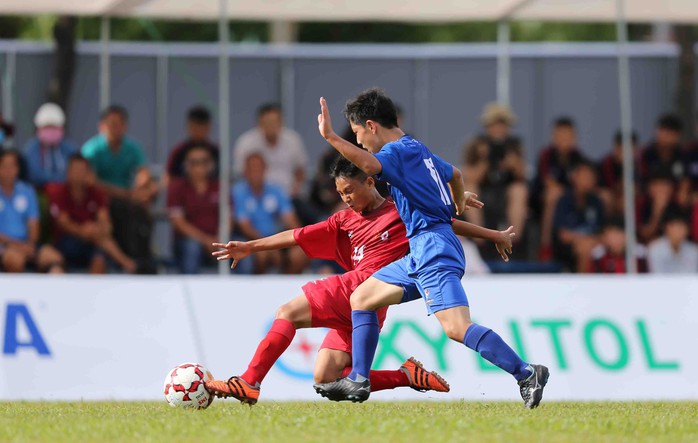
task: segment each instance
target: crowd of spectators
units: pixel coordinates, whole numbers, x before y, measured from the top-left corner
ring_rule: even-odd
[[[34,120],[35,134],[20,150],[0,149],[0,271],[5,272],[44,272],[135,273],[178,272],[192,275],[214,268],[211,245],[222,237],[248,241],[318,221],[343,207],[328,173],[338,154],[328,147],[308,181],[308,155],[301,136],[284,125],[282,108],[276,104],[263,104],[257,111],[257,124],[239,137],[232,148],[232,164],[221,165],[218,145],[211,139],[212,116],[205,107],[195,106],[186,113],[185,137],[171,148],[162,176],[156,177],[139,142],[129,136],[129,117],[126,108],[111,105],[101,113],[95,135],[80,146],[65,137],[66,114],[56,104],[46,103],[37,110]],[[499,230],[513,225],[517,233],[511,262],[503,266],[491,244],[464,242],[478,271],[531,272],[625,273],[627,269],[624,214],[622,141],[619,133],[611,137],[609,153],[595,163],[578,144],[576,123],[569,117],[559,117],[552,122],[549,144],[541,148],[533,169],[527,163],[524,141],[513,132],[517,117],[509,107],[494,103],[486,105],[481,116],[482,131],[464,145],[462,157],[466,189],[477,193],[486,204],[484,210],[466,212],[467,220]],[[636,260],[640,272],[698,272],[698,171],[698,140],[682,145],[683,122],[673,114],[666,114],[658,118],[653,137],[643,148],[636,135],[632,134],[638,244]],[[234,272],[259,274],[273,272],[335,271],[329,263],[310,262],[298,247],[281,252],[261,254],[240,263]],[[167,220],[171,229],[172,251],[164,254],[153,254],[154,229],[158,220]],[[219,235],[219,203],[222,196],[232,204],[230,234]],[[221,190],[217,171],[228,166],[235,177],[229,188]],[[0,148],[15,129],[0,116]],[[344,137],[355,142],[354,135],[349,129]],[[378,183],[380,192],[387,194],[386,184]]]

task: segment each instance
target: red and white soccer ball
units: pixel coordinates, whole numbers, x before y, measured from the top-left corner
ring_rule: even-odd
[[[208,407],[213,401],[215,397],[209,394],[204,387],[204,382],[213,380],[211,373],[201,365],[196,363],[183,363],[172,369],[165,378],[164,387],[165,398],[168,404],[173,407],[204,409]]]

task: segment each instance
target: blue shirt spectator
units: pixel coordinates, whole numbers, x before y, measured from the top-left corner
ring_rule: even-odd
[[[48,183],[56,182],[61,183],[65,181],[65,176],[68,159],[77,149],[73,143],[65,139],[64,128],[65,116],[62,110],[58,105],[51,103],[46,103],[40,107],[35,116],[34,121],[36,128],[36,135],[25,144],[24,155],[27,165],[29,181],[36,186],[42,187]]]
[[[249,222],[256,231],[262,236],[269,236],[277,233],[282,229],[284,216],[293,215],[293,208],[289,197],[280,186],[264,182],[260,193],[255,193],[245,180],[234,185],[232,189],[232,196],[235,206],[235,216],[238,223]]]
[[[37,197],[33,188],[29,185],[21,181],[17,181],[11,194],[0,192],[0,234],[21,242],[26,242],[29,238],[28,223],[31,221],[37,221],[39,217],[39,209]]]

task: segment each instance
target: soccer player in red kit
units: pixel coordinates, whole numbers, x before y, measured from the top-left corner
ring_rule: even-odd
[[[279,249],[299,245],[309,257],[335,261],[346,269],[346,273],[310,282],[303,286],[303,294],[280,307],[271,328],[259,345],[245,373],[226,380],[216,380],[204,383],[208,391],[219,397],[234,397],[244,403],[255,404],[259,397],[261,383],[272,366],[288,347],[298,328],[321,327],[330,328],[320,348],[314,370],[315,383],[331,381],[345,375],[351,365],[351,339],[352,327],[350,297],[353,290],[380,268],[406,255],[408,248],[405,228],[393,202],[380,196],[375,187],[375,180],[342,157],[333,168],[332,176],[335,180],[338,192],[349,208],[332,215],[326,221],[249,242],[230,242],[226,244],[213,244],[221,250],[212,253],[220,260],[233,259],[233,268],[239,260],[255,252]],[[416,359],[410,358],[397,370],[370,371],[372,391],[390,389],[403,386],[422,391],[448,392],[449,386],[437,373],[426,371]],[[495,231],[455,220],[454,231],[459,234],[493,240],[505,261],[511,248],[512,227],[506,231]],[[384,323],[387,308],[378,311],[379,326]],[[468,201],[471,207],[482,207],[472,193]],[[415,294],[404,294],[409,297]]]

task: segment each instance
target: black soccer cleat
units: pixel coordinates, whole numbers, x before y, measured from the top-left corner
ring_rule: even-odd
[[[530,409],[536,408],[542,399],[543,390],[547,383],[549,376],[549,372],[548,368],[542,365],[529,365],[529,367],[533,373],[529,378],[519,381],[520,393],[526,407]]]
[[[341,401],[364,402],[370,397],[370,381],[367,379],[362,382],[357,382],[345,377],[329,383],[315,384],[314,387],[316,392],[322,396],[332,401]]]

